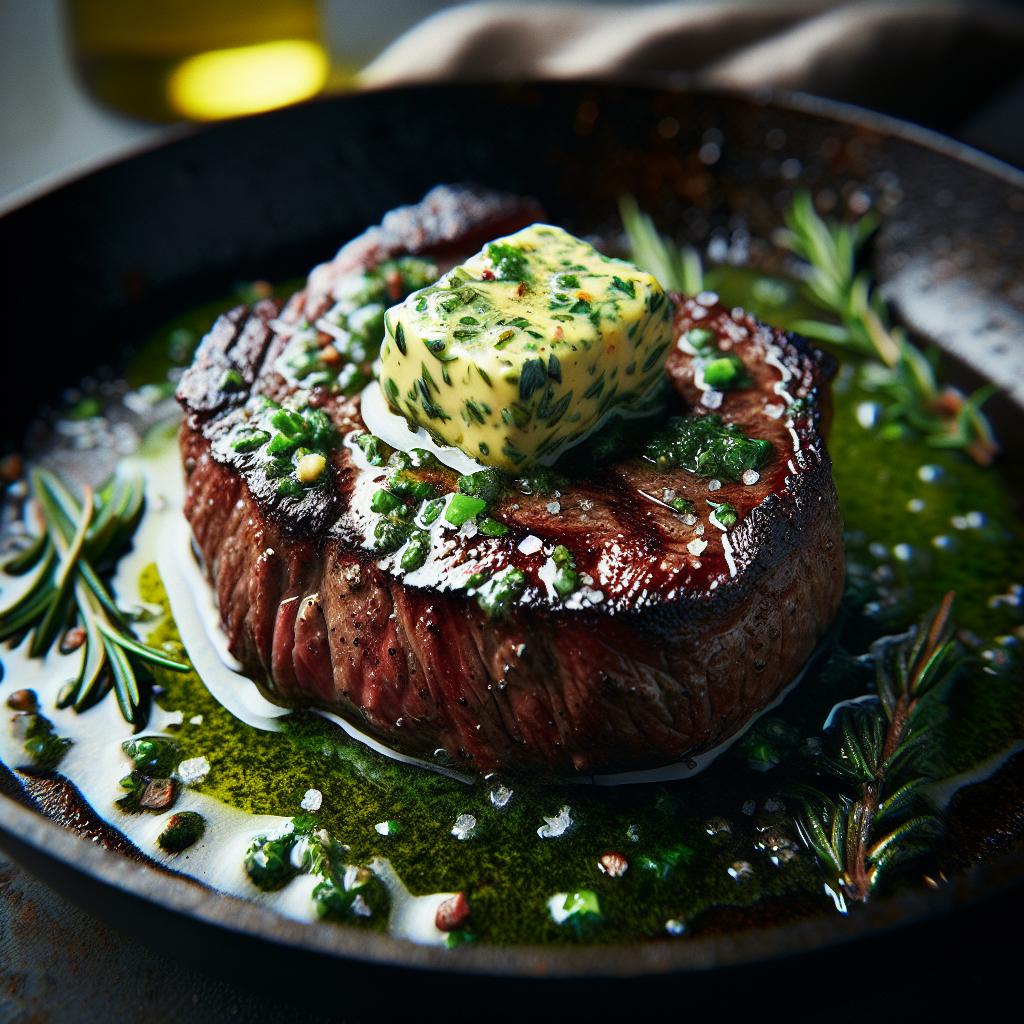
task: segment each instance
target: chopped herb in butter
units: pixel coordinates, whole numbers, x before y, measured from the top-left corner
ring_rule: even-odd
[[[680,467],[700,476],[713,479],[709,489],[716,489],[721,486],[718,477],[736,481],[741,479],[745,471],[760,469],[771,456],[774,447],[767,439],[749,438],[737,424],[724,422],[718,415],[710,414],[671,418],[665,429],[654,436],[645,448],[645,457],[652,461],[661,469],[667,471]]]
[[[538,462],[552,461],[560,452],[580,440],[613,412],[644,407],[661,376],[671,337],[671,303],[655,279],[630,264],[604,256],[587,243],[556,227],[537,224],[494,242],[436,283],[412,294],[386,314],[380,373],[382,391],[390,407],[415,425],[424,427],[441,443],[457,447],[483,464],[519,472]]]

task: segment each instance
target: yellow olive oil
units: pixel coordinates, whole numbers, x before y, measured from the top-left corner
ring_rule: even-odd
[[[122,113],[151,121],[212,120],[269,110],[312,97],[322,90],[328,78],[329,60],[322,36],[317,0],[266,0],[257,4],[235,0],[66,0],[69,40],[75,66],[83,84],[96,100]]]

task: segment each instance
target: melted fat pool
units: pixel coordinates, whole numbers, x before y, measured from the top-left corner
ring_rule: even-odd
[[[434,927],[409,928],[399,922],[429,922],[430,913],[405,901],[403,886],[434,904],[446,893],[465,891],[472,906],[471,930],[485,942],[617,943],[678,933],[682,921],[686,935],[734,921],[764,919],[781,898],[793,913],[831,913],[836,909],[809,854],[801,847],[781,796],[785,784],[808,775],[799,752],[807,737],[817,737],[832,705],[870,689],[870,678],[849,656],[839,653],[817,662],[787,700],[703,775],[680,782],[612,788],[572,785],[535,788],[507,778],[462,782],[393,762],[354,741],[321,717],[301,711],[281,719],[282,732],[264,732],[245,725],[220,706],[196,675],[156,670],[157,704],[148,732],[163,729],[180,743],[183,758],[206,756],[212,769],[173,809],[199,809],[212,824],[198,846],[173,858],[154,845],[165,815],[127,816],[114,807],[118,780],[130,767],[118,748],[127,731],[111,699],[82,716],[49,710],[65,671],[53,662],[17,665],[18,684],[35,687],[59,731],[76,739],[62,767],[96,809],[152,856],[227,891],[267,901],[293,917],[312,918],[311,878],[302,875],[277,894],[260,894],[242,872],[241,857],[250,837],[299,813],[303,795],[313,787],[324,794],[317,821],[351,849],[351,863],[389,862],[383,873],[403,913],[392,913],[392,929],[417,942],[443,939]],[[911,441],[887,442],[867,426],[872,395],[847,371],[836,385],[836,413],[829,445],[846,525],[852,578],[866,583],[848,602],[841,644],[855,655],[883,633],[900,632],[949,588],[957,590],[957,624],[977,637],[979,660],[950,693],[941,753],[952,775],[992,758],[1024,734],[1024,703],[1012,663],[1012,643],[992,640],[1022,634],[1022,609],[998,598],[1024,579],[1024,547],[1016,500],[1000,470],[983,470],[958,454]],[[149,512],[134,553],[122,561],[116,583],[121,602],[131,603],[133,591],[158,613],[148,639],[180,652],[181,644],[153,558],[155,513]],[[584,889],[597,894],[602,916],[580,928],[556,923],[548,907],[553,895]],[[794,310],[758,299],[744,273],[729,270],[715,284],[730,303],[745,305],[782,326]],[[624,855],[630,866],[621,879],[603,874],[598,859],[608,851]],[[467,839],[452,834],[456,820],[467,813],[477,820]],[[0,751],[7,763],[19,763],[19,752],[5,732]],[[540,838],[548,817],[563,823],[571,822],[558,837]],[[376,826],[385,820],[399,823],[397,835],[381,835]],[[782,763],[764,771],[766,746]],[[19,656],[2,654],[9,674]]]

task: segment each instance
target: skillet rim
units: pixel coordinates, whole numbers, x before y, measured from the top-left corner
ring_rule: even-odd
[[[901,927],[919,926],[1020,886],[1024,875],[1024,848],[979,864],[938,892],[907,890],[864,907],[852,918],[815,917],[792,923],[668,941],[574,948],[543,946],[467,946],[455,951],[419,946],[383,935],[296,922],[252,901],[219,893],[146,859],[133,861],[114,851],[97,848],[13,797],[0,792],[0,845],[32,873],[26,855],[32,853],[70,873],[72,883],[81,875],[136,902],[233,934],[366,965],[434,971],[443,976],[468,975],[529,979],[597,977],[634,978],[762,964],[851,943]],[[966,144],[885,114],[799,92],[770,88],[754,90],[696,87],[684,76],[635,75],[616,79],[533,79],[513,84],[458,82],[459,87],[504,91],[551,87],[675,94],[745,103],[754,108],[809,116],[893,138],[969,166],[1012,187],[1024,189],[1024,171]],[[164,137],[137,142],[115,153],[19,189],[0,201],[0,233],[6,218],[108,169],[235,123],[287,117],[292,107],[211,125],[175,126]],[[423,94],[453,87],[449,82],[376,88],[342,96],[320,98],[298,107],[330,107],[359,102],[364,95]]]

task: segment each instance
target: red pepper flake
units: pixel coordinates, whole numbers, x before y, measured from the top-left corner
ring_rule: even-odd
[[[23,463],[20,455],[16,453],[11,453],[0,459],[0,479],[5,483],[13,483],[19,479],[22,475],[23,469]]]
[[[176,785],[174,779],[151,779],[146,786],[140,801],[142,807],[149,810],[160,811],[167,809],[174,803],[176,795]]]
[[[11,693],[7,699],[7,706],[11,709],[18,712],[24,713],[35,712],[38,708],[38,699],[36,693],[30,689],[20,689]]]
[[[517,297],[522,297],[526,292],[526,286],[525,282],[520,282],[516,289],[516,293]]]
[[[396,302],[402,298],[402,280],[400,272],[396,269],[392,269],[387,274],[385,278],[385,284],[389,295],[392,300]]]
[[[471,912],[470,905],[464,893],[460,892],[445,900],[438,906],[435,916],[435,926],[439,931],[449,932],[459,929],[467,922]]]
[[[493,271],[489,269],[484,269],[481,274],[481,279],[490,281],[495,279],[495,275]]]
[[[68,630],[63,637],[60,644],[60,651],[64,654],[69,654],[82,647],[86,639],[86,632],[84,628],[79,625]]]
[[[601,855],[599,859],[599,867],[602,872],[612,878],[620,878],[625,874],[628,869],[629,865],[627,858],[622,854],[616,851],[608,851]]]

